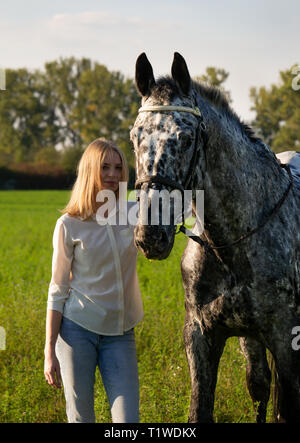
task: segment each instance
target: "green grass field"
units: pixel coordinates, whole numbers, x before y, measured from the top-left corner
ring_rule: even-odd
[[[64,207],[70,193],[66,191],[0,191],[0,325],[6,330],[6,350],[0,350],[0,422],[46,423],[51,422],[66,422],[63,390],[55,390],[46,384],[43,373],[43,353],[45,334],[45,321],[48,286],[51,278],[52,236],[56,220],[61,215],[58,210]],[[184,317],[184,294],[181,281],[180,258],[186,243],[186,238],[180,233],[169,259],[160,262],[148,261],[140,254],[138,260],[138,274],[143,297],[145,314],[144,320],[136,329],[136,334],[140,379],[140,417],[142,423],[178,423],[187,421],[190,395],[190,383],[182,336]],[[215,404],[215,422],[254,422],[254,415],[250,398],[246,389],[245,372],[245,360],[239,349],[237,338],[228,340],[220,364]],[[110,422],[109,408],[99,374],[97,374],[95,392],[96,417],[98,422]],[[267,416],[270,422],[271,405]]]

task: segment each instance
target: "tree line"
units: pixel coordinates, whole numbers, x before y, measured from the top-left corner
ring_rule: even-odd
[[[86,58],[78,59],[70,57],[46,63],[43,70],[6,69],[6,91],[0,91],[0,166],[25,165],[38,168],[40,164],[61,168],[65,171],[74,173],[79,159],[85,147],[95,138],[102,137],[116,141],[124,151],[130,166],[134,169],[134,159],[129,138],[129,131],[136,117],[140,102],[133,79],[125,78],[121,72],[108,70],[105,66]],[[256,116],[252,124],[265,142],[276,152],[284,150],[299,150],[300,132],[300,90],[292,87],[293,75],[290,69],[280,72],[279,84],[268,87],[251,88],[250,96]],[[223,87],[229,75],[223,68],[207,67],[205,73],[195,79],[207,82],[222,89],[230,100],[230,92]]]
[[[0,165],[5,165],[24,162],[37,163],[45,162],[53,165],[61,164],[65,169],[72,169],[84,147],[97,137],[104,137],[116,141],[125,152],[131,164],[133,160],[129,143],[128,130],[136,115],[139,105],[139,98],[132,80],[126,78],[119,72],[111,72],[104,66],[85,58],[77,59],[72,57],[46,63],[43,71],[38,70],[30,71],[26,69],[6,69],[6,90],[0,93]]]

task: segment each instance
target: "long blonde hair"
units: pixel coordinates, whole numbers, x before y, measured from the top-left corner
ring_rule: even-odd
[[[85,150],[78,165],[77,172],[77,177],[73,187],[70,199],[66,207],[60,212],[67,213],[71,216],[77,216],[85,220],[86,220],[96,213],[97,207],[96,197],[98,192],[102,189],[101,176],[101,168],[106,155],[113,151],[119,154],[122,164],[122,172],[121,181],[128,181],[128,165],[124,154],[118,146],[111,141],[108,141],[104,139],[98,138],[91,143]],[[118,199],[118,189],[116,192],[116,196]]]

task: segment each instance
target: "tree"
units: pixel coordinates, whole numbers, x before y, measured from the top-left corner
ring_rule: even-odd
[[[88,145],[94,138],[103,137],[109,139],[118,143],[125,152],[129,163],[132,163],[133,157],[130,149],[129,136],[129,130],[134,120],[138,108],[139,98],[134,86],[132,80],[125,80],[123,75],[119,72],[109,72],[105,66],[95,63],[92,69],[85,71],[81,76],[78,82],[78,95],[77,102],[73,109],[70,119],[72,126],[80,135],[84,143]]]
[[[38,164],[45,163],[53,166],[58,165],[61,163],[61,152],[59,152],[55,147],[51,146],[50,146],[39,150],[35,156],[34,159],[34,163]]]
[[[253,103],[252,110],[256,111],[256,117],[252,123],[257,129],[259,134],[267,144],[271,147],[274,152],[278,152],[286,150],[299,150],[300,140],[300,90],[294,87],[295,81],[296,64],[293,68],[280,72],[280,80],[278,85],[272,84],[268,90],[266,87],[255,88],[254,86],[250,91],[250,97]]]
[[[61,165],[65,171],[76,174],[75,173],[77,172],[77,167],[80,159],[83,153],[83,148],[80,146],[73,146],[69,147],[66,147],[61,154]]]
[[[25,69],[12,70],[8,69],[6,72],[6,90],[1,92],[0,97],[0,158],[3,163],[25,161],[32,161],[36,153],[48,144],[47,132],[52,123],[48,111],[41,97],[43,93],[39,81],[40,79],[38,71],[32,73]]]
[[[43,71],[30,72],[26,69],[14,70],[7,70],[7,82],[6,91],[1,91],[0,98],[0,163],[5,164],[20,162],[46,162],[53,163],[61,159],[68,169],[74,169],[74,163],[78,157],[78,153],[94,139],[100,137],[110,139],[118,143],[124,151],[130,164],[134,163],[129,137],[129,131],[135,118],[139,104],[139,98],[131,79],[127,79],[119,72],[111,72],[104,66],[85,58],[77,59],[70,57],[46,63]],[[59,146],[62,156],[55,150]]]
[[[49,62],[45,64],[45,71],[43,74],[43,82],[45,93],[45,104],[53,117],[55,131],[57,135],[56,143],[59,143],[65,146],[77,146],[83,143],[82,137],[73,124],[72,117],[74,110],[78,103],[79,89],[79,81],[84,72],[91,70],[92,62],[87,58],[77,59],[71,57],[69,58],[61,58],[57,61]]]

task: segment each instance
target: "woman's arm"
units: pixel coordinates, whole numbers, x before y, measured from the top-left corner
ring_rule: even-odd
[[[69,233],[61,219],[59,219],[56,224],[53,237],[52,276],[48,293],[46,328],[45,359],[44,373],[47,381],[51,386],[61,387],[61,376],[59,363],[55,353],[55,346],[60,328],[64,304],[69,295],[71,268],[74,247]]]
[[[61,388],[61,376],[59,363],[55,353],[55,346],[60,328],[62,316],[61,312],[49,309],[47,310],[46,327],[46,340],[45,347],[44,351],[45,355],[44,374],[47,382],[52,386],[56,386],[57,388]]]
[[[52,275],[49,287],[47,304],[48,310],[58,311],[63,313],[65,303],[69,296],[70,282],[74,252],[74,245],[69,230],[60,218],[57,222],[56,225],[53,236],[53,245],[52,268]]]

